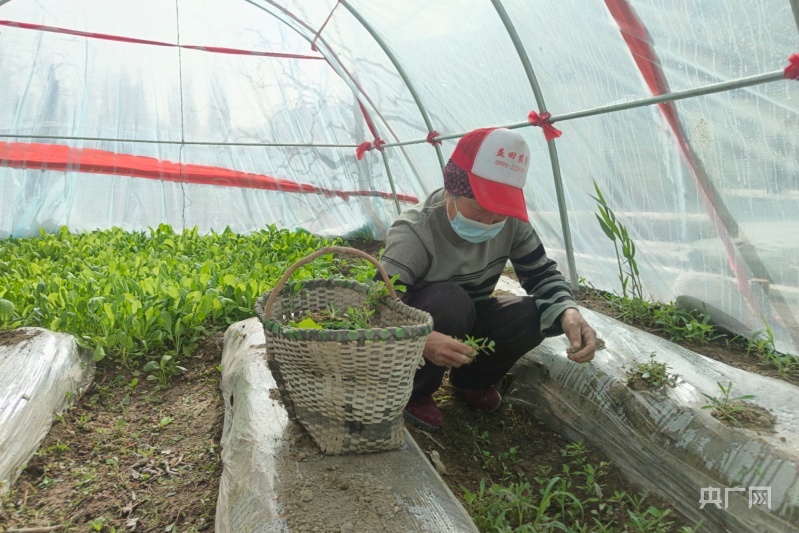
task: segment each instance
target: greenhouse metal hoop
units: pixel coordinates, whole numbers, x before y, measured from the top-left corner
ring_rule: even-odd
[[[337,0],[327,20],[317,31],[274,0],[262,0],[267,6],[255,0],[243,0],[256,7],[265,11],[282,22],[315,47],[318,41],[323,48],[317,48],[322,56],[356,96],[359,102],[363,100],[371,109],[371,113],[362,105],[363,113],[375,133],[369,114],[373,113],[381,118],[382,123],[386,124],[374,103],[340,61],[332,48],[322,35],[322,31],[338,5],[342,5],[372,37],[394,66],[417,106],[430,135],[424,139],[375,143],[375,147],[380,151],[389,182],[397,213],[401,211],[395,184],[384,149],[428,142],[433,145],[442,169],[444,163],[439,141],[460,138],[467,132],[436,135],[427,110],[397,57],[357,10],[346,0]],[[621,111],[784,80],[783,70],[776,70],[771,72],[708,85],[701,87],[618,103],[550,116],[547,123],[560,122]],[[73,136],[11,135],[2,134],[0,138],[18,138],[64,140],[80,140],[153,144],[166,144],[212,146],[295,147],[354,148],[349,144],[279,143],[250,143],[191,141],[172,141]],[[550,156],[570,281],[573,288],[578,288],[578,280],[558,156],[554,140],[550,139],[547,143]],[[543,95],[528,56],[501,0],[491,0],[514,46],[525,71],[539,112],[546,113],[546,107]],[[789,0],[796,28],[799,34],[799,0]],[[492,126],[514,129],[533,126],[528,121]],[[0,6],[7,4],[11,0],[0,0]]]

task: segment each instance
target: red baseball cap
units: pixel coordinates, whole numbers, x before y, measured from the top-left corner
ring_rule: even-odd
[[[460,139],[451,157],[452,162],[467,173],[471,188],[479,204],[485,209],[497,214],[509,216],[528,222],[528,213],[523,191],[529,163],[530,151],[526,142],[520,134],[505,128],[482,128],[470,132]]]

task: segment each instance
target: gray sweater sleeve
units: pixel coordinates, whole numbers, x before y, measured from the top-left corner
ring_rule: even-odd
[[[386,247],[381,257],[381,263],[390,277],[400,274],[399,281],[412,291],[423,279],[430,267],[430,253],[411,225],[399,220],[389,230],[386,242]]]
[[[555,336],[563,333],[559,319],[560,315],[568,308],[578,308],[568,282],[558,269],[557,263],[548,257],[541,241],[534,229],[529,225],[524,225],[510,258],[522,288],[529,294],[536,296],[536,304],[540,315],[541,333],[546,336]]]

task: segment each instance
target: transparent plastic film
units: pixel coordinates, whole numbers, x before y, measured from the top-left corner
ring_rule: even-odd
[[[506,385],[509,400],[529,408],[558,432],[573,440],[581,439],[599,449],[635,483],[676,502],[679,509],[693,520],[702,520],[707,527],[737,531],[798,531],[799,525],[797,491],[799,484],[799,420],[795,407],[799,402],[799,389],[787,383],[733,368],[587,309],[579,309],[607,345],[590,363],[576,364],[566,358],[567,341],[563,336],[549,339],[524,357],[511,372],[512,376]],[[763,430],[729,426],[712,415],[708,406],[723,398],[721,385],[730,392],[728,399],[747,396],[747,402],[765,409],[774,426]],[[629,371],[654,362],[663,363],[671,383],[655,388],[638,387]],[[763,505],[752,505],[752,497]]]
[[[54,418],[80,397],[91,382],[94,374],[94,364],[89,356],[79,349],[72,336],[37,328],[21,328],[0,333],[0,494],[7,492],[23,467],[37,449],[49,431]]]

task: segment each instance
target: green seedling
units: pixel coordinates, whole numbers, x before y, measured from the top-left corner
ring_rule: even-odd
[[[683,341],[696,342],[702,346],[724,336],[717,332],[713,325],[709,323],[711,316],[700,312],[677,308],[673,303],[658,305],[654,310],[654,325],[671,336],[672,340],[679,342]]]
[[[374,309],[365,307],[349,307],[345,310],[336,308],[330,303],[327,309],[314,312],[308,311],[302,314],[301,320],[289,322],[289,326],[304,329],[318,329],[347,330],[368,329],[372,327],[372,318],[375,312]]]
[[[747,355],[753,353],[759,357],[761,361],[767,359],[770,353],[774,352],[774,341],[775,341],[772,329],[768,323],[766,323],[765,328],[754,333],[751,339],[748,340],[747,345]]]
[[[755,395],[745,395],[734,397],[730,397],[732,386],[731,381],[726,388],[721,383],[717,383],[721,391],[719,396],[714,397],[704,393],[702,394],[712,402],[701,407],[704,409],[712,409],[711,414],[720,420],[725,420],[730,422],[735,425],[740,425],[740,420],[735,416],[745,408],[745,400],[753,399]]]
[[[657,361],[655,352],[651,352],[649,361],[645,363],[640,363],[626,373],[628,385],[633,386],[636,382],[645,381],[649,388],[658,389],[666,385],[673,387],[676,383],[678,376],[668,372],[668,364]]]
[[[654,326],[654,311],[657,305],[638,298],[632,298],[625,296],[619,296],[608,293],[605,297],[616,318],[629,324],[650,327]]]
[[[110,520],[102,516],[95,519],[88,521],[86,525],[90,528],[91,531],[95,531],[99,532],[104,530],[104,525]]]
[[[368,307],[375,307],[390,297],[390,292],[388,287],[383,281],[377,281],[372,284],[368,290],[364,305]],[[401,275],[397,274],[390,279],[391,283],[395,290],[395,292],[404,292],[406,288],[402,285],[397,284]]]
[[[747,342],[746,350],[748,355],[754,353],[759,359],[762,365],[772,366],[782,375],[796,374],[799,370],[799,358],[789,353],[781,353],[775,349],[775,340],[772,327],[765,321],[765,327],[754,334]]]
[[[69,446],[66,444],[59,441],[58,442],[50,447],[49,450],[55,453],[56,454],[61,455],[69,451]]]
[[[156,381],[159,387],[164,388],[171,377],[177,375],[178,371],[183,370],[185,371],[185,368],[177,365],[172,355],[165,354],[157,361],[150,361],[144,366],[143,370],[146,372],[153,372],[145,378],[149,381]]]
[[[506,454],[490,454],[483,446],[488,447],[489,439],[473,428],[473,435],[480,438],[486,476],[502,474],[502,483],[492,482],[490,477],[482,478],[473,490],[460,486],[465,505],[480,531],[526,532],[543,531],[564,531],[588,533],[607,533],[619,531],[690,533],[696,530],[687,526],[677,529],[672,518],[672,510],[658,508],[645,502],[648,493],[632,494],[611,490],[607,483],[613,465],[605,461],[594,464],[584,444],[580,441],[567,445],[563,451],[564,463],[560,473],[556,472],[549,466],[541,467],[538,474],[529,479],[523,474],[509,475],[509,465],[513,464],[517,451],[513,448]]]
[[[495,350],[495,342],[487,338],[476,338],[472,336],[466,335],[465,339],[458,339],[462,342],[474,350],[474,355],[468,357],[472,360],[474,360],[480,352],[488,354],[489,352],[493,353]]]

